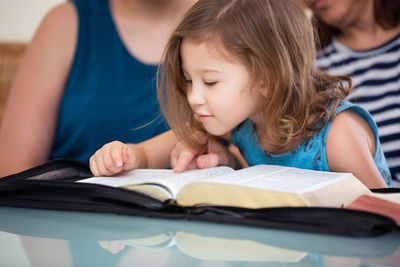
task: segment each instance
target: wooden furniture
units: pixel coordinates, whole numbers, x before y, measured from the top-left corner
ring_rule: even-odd
[[[5,104],[11,84],[13,78],[15,74],[21,58],[24,52],[27,45],[26,43],[12,43],[0,42],[0,121],[2,116]]]

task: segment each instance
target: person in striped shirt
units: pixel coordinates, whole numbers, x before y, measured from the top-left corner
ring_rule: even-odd
[[[317,61],[320,68],[334,75],[346,75],[352,77],[354,89],[348,96],[349,101],[362,105],[370,112],[377,123],[379,130],[379,136],[393,179],[397,179],[397,185],[400,185],[400,0],[305,0],[312,11],[319,39]]]

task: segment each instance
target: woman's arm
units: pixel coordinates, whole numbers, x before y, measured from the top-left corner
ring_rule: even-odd
[[[32,167],[46,161],[50,152],[55,131],[58,108],[63,91],[73,58],[77,37],[77,15],[73,3],[65,3],[54,8],[49,12],[41,23],[23,57],[19,68],[13,81],[0,128],[0,177]]]
[[[383,179],[373,159],[373,157],[375,150],[375,137],[372,130],[364,119],[355,113],[350,111],[346,111],[339,114],[333,121],[329,130],[327,139],[326,150],[328,165],[331,171],[338,172],[348,172],[352,173],[369,188],[378,188],[387,187],[387,185]]]

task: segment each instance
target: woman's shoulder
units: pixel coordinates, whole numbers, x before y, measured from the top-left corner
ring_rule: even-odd
[[[50,36],[55,42],[59,41],[61,45],[66,46],[70,44],[72,46],[74,45],[77,34],[77,28],[78,22],[77,13],[75,7],[71,2],[67,2],[58,5],[54,7],[46,14],[39,27],[37,31],[41,31],[45,35]]]
[[[44,21],[50,21],[57,24],[68,22],[68,24],[74,24],[74,21],[77,22],[77,14],[75,6],[72,2],[68,2],[57,5],[51,9],[50,10],[46,15],[44,19]]]
[[[47,13],[39,26],[34,38],[32,41],[37,43],[45,49],[52,49],[68,60],[72,58],[74,52],[77,35],[78,20],[75,6],[70,2],[65,2],[54,7]]]

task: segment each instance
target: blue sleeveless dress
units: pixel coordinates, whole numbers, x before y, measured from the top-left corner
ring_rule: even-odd
[[[250,166],[261,164],[268,164],[295,167],[305,169],[324,171],[330,171],[327,161],[326,154],[326,141],[331,122],[318,132],[311,138],[302,143],[296,148],[289,152],[281,154],[271,154],[264,151],[258,144],[258,138],[251,121],[248,119],[235,128],[232,133],[232,143],[237,146]],[[336,115],[342,111],[351,109],[366,120],[375,134],[375,149],[374,159],[375,163],[388,186],[391,186],[391,178],[389,170],[379,142],[377,126],[369,113],[363,107],[351,103],[347,101],[342,101],[336,111]]]
[[[83,161],[87,161],[94,152],[106,143],[115,140],[126,142],[135,143],[143,141],[161,133],[168,128],[160,113],[156,90],[156,78],[157,66],[144,64],[133,57],[121,41],[111,15],[108,0],[74,0],[79,22],[78,36],[75,55],[59,108],[58,121],[50,159],[64,157]]]

